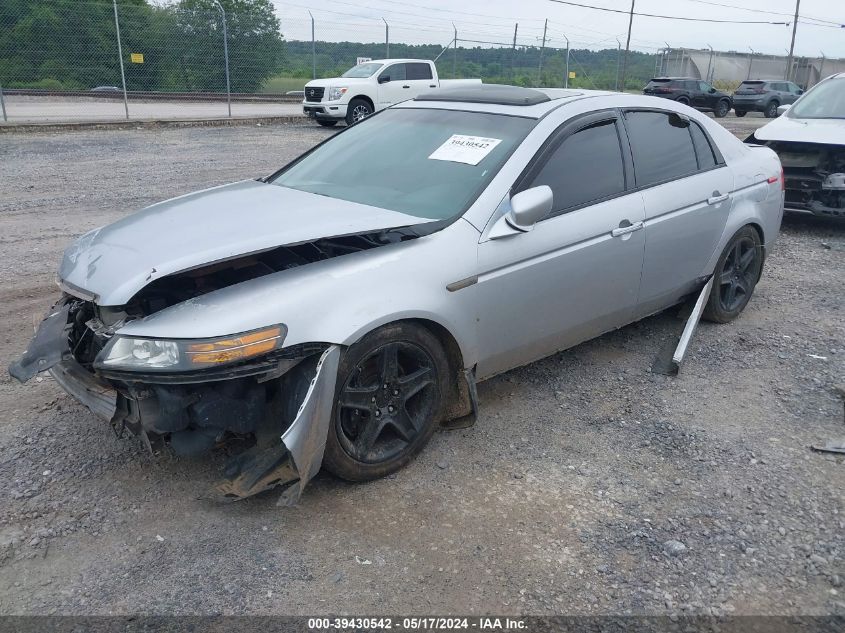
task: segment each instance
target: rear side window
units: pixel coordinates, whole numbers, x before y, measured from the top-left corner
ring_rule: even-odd
[[[425,63],[406,63],[407,73],[407,80],[425,80],[432,79],[431,67]]]
[[[648,186],[682,177],[697,171],[698,167],[696,156],[688,126],[680,127],[672,125],[669,114],[662,112],[638,111],[630,111],[625,113],[626,126],[631,146],[637,185],[639,187]]]
[[[689,126],[689,130],[692,137],[695,150],[698,160],[698,165],[700,170],[706,170],[715,167],[717,163],[712,147],[709,141],[700,126],[696,122],[692,121]]]
[[[624,167],[619,136],[613,119],[588,126],[567,137],[549,156],[540,169],[525,188],[548,185],[554,193],[553,213],[560,213],[625,192]]]

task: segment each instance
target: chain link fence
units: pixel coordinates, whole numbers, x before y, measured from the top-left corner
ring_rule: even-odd
[[[312,15],[305,5],[280,4],[265,0],[4,0],[0,4],[0,101],[4,120],[16,122],[300,115],[301,90],[309,79],[338,76],[362,58],[404,58],[435,59],[441,78],[479,78],[488,83],[505,83],[526,86],[640,90],[650,77],[659,74],[687,75],[712,81],[744,79],[743,71],[780,73],[773,58],[687,49],[659,49],[640,46],[629,54],[625,86],[620,86],[621,42],[613,36],[597,41],[571,40],[560,25],[541,19],[518,23],[489,23],[483,18],[456,24],[435,14],[423,18],[419,13],[403,21],[355,13],[353,8]],[[843,60],[797,61],[796,72],[809,66],[806,84],[838,69]],[[339,2],[340,8],[357,6]]]

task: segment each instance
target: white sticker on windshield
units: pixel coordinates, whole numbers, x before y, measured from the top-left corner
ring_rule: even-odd
[[[428,157],[430,159],[457,162],[472,165],[476,165],[500,143],[501,139],[455,134],[448,139]]]

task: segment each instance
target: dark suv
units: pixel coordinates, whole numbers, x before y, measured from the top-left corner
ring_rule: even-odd
[[[724,117],[730,110],[732,106],[731,97],[727,94],[717,90],[706,82],[697,79],[687,78],[659,77],[651,79],[644,89],[644,94],[671,99],[691,106],[702,111],[712,111],[717,118]]]
[[[773,118],[777,116],[777,109],[779,105],[790,104],[794,103],[803,92],[801,88],[792,82],[782,81],[754,80],[747,80],[742,82],[733,95],[733,103],[736,116],[742,117],[749,111],[762,111],[767,118]]]

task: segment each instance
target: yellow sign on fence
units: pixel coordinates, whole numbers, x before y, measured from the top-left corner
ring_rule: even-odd
[[[132,53],[131,52],[130,57],[132,63],[141,64],[145,63],[144,62],[144,55],[141,53]]]
[[[576,78],[576,72],[574,71],[570,71],[569,74],[569,79],[573,79]]]

